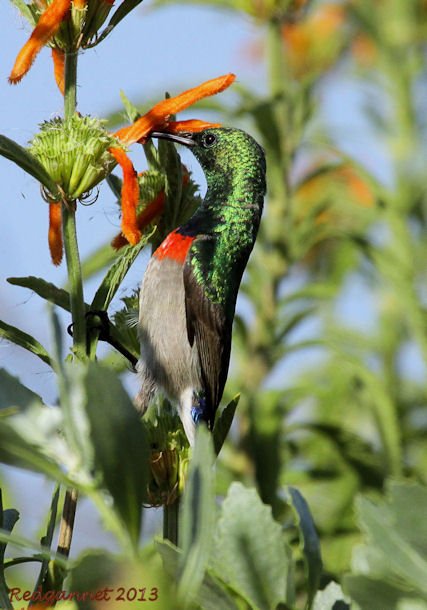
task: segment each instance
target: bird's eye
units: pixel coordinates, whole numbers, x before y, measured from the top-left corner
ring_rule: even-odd
[[[205,135],[203,144],[204,142],[205,147],[211,147],[216,141],[216,137],[215,135],[210,133]]]

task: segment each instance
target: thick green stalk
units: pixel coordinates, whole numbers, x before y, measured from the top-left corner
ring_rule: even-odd
[[[179,506],[179,497],[171,504],[164,505],[163,510],[163,538],[168,540],[178,547],[178,528]]]

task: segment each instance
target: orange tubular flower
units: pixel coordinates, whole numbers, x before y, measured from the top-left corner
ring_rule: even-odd
[[[138,229],[142,232],[147,226],[163,213],[165,202],[165,192],[160,190],[160,193],[149,203],[147,207],[138,214],[136,220]],[[112,240],[111,245],[114,249],[118,250],[125,246],[129,243],[123,233],[120,233]]]
[[[51,257],[53,264],[57,266],[61,263],[63,254],[62,224],[62,212],[61,203],[54,202],[56,203],[49,203],[49,222],[48,241]]]
[[[344,209],[333,205],[317,214],[315,220],[317,225],[329,224],[335,227],[350,227],[355,221],[355,215],[357,208],[373,209],[376,199],[373,186],[355,168],[347,164],[341,164],[319,173],[315,172],[301,183],[297,188],[295,194],[295,207],[297,220],[303,220],[321,200],[333,202],[344,200],[347,204]]]
[[[235,81],[235,74],[228,74],[207,81],[198,86],[188,90],[175,97],[163,100],[157,104],[131,126],[119,130],[114,134],[125,144],[130,144],[143,141],[147,139],[152,131],[167,127],[169,117],[187,108],[196,102],[204,98],[221,92],[227,88]]]
[[[326,2],[304,20],[300,22],[285,24],[283,28],[283,35],[289,64],[294,76],[298,78],[326,70],[336,58],[343,42],[342,30],[345,19],[345,8],[341,5]]]
[[[155,129],[165,129],[174,133],[182,131],[200,131],[209,127],[218,127],[220,124],[194,120],[174,122],[169,121],[170,116],[187,108],[199,100],[223,91],[235,81],[235,74],[228,74],[207,81],[174,97],[161,101],[133,124],[117,131],[114,135],[124,143],[128,145],[137,142],[143,143]],[[139,189],[135,171],[130,161],[122,150],[117,148],[108,149],[123,169],[122,202],[122,232],[127,241],[134,245],[139,242],[141,235],[136,214],[136,209],[139,196]],[[114,241],[114,247],[120,247],[121,240],[117,237]]]
[[[52,48],[52,56],[54,67],[54,75],[56,83],[62,95],[64,95],[65,79],[65,53],[61,50],[56,48]]]
[[[167,124],[167,132],[169,133],[176,134],[185,132],[189,132],[193,133],[201,131],[208,128],[214,128],[222,126],[220,123],[212,123],[195,119],[189,119],[191,120],[175,121],[169,121]]]
[[[18,83],[29,70],[37,55],[43,46],[47,44],[51,38],[55,35],[61,24],[68,15],[71,7],[71,0],[53,0],[41,15],[36,26],[27,42],[20,51],[17,57],[11,73],[9,77],[9,81],[12,85]]]
[[[135,245],[140,241],[141,235],[137,225],[136,208],[139,198],[139,187],[136,172],[131,161],[123,150],[118,148],[110,148],[109,151],[121,167],[123,172],[123,182],[121,195],[122,217],[122,233],[130,244]]]

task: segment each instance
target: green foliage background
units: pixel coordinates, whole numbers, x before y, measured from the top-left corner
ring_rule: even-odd
[[[134,465],[144,461],[144,434],[118,381],[96,367],[78,372],[56,366],[60,382],[62,414],[47,418],[39,400],[4,374],[1,387],[0,459],[42,472],[58,481],[77,487],[91,498],[122,546],[121,558],[100,550],[94,569],[91,555],[79,558],[71,571],[71,590],[100,587],[99,583],[118,581],[123,574],[157,584],[163,591],[158,607],[193,608],[312,608],[323,610],[352,607],[369,610],[424,610],[427,606],[427,542],[425,531],[427,452],[426,382],[427,346],[426,303],[427,234],[425,89],[427,84],[427,4],[422,0],[345,0],[340,2],[220,0],[204,3],[252,17],[259,26],[258,61],[265,62],[270,76],[267,94],[236,83],[234,105],[217,98],[200,102],[199,109],[215,112],[223,123],[242,127],[255,135],[267,152],[268,196],[259,237],[241,288],[241,306],[234,325],[233,359],[224,404],[240,393],[236,417],[217,462],[215,480],[210,467],[214,452],[202,430],[192,461],[181,514],[182,548],[160,540],[137,552],[142,492],[147,474]],[[337,81],[347,82],[358,91],[367,144],[356,159],[350,156],[343,134],[332,128],[322,93]],[[114,263],[98,293],[98,308],[107,308],[136,254],[129,250],[117,260],[106,245],[84,263],[87,278]],[[154,176],[165,173],[169,186],[182,182],[180,163],[171,148],[160,149],[157,157],[147,148],[147,158]],[[37,553],[46,577],[51,553],[43,546],[11,537],[16,514],[4,511],[0,538]],[[61,362],[31,338],[1,322],[0,333],[49,362]],[[136,299],[131,294],[116,317],[114,330],[132,352],[138,349],[127,319]],[[12,282],[30,288],[62,308],[69,303],[62,292],[41,280],[16,278]],[[175,198],[168,209],[190,214],[193,184],[189,200]],[[65,388],[78,387],[87,401],[71,403]],[[371,165],[370,144],[383,150],[379,168]],[[124,361],[108,356],[104,366],[124,369]],[[52,429],[65,423],[68,436],[56,438]],[[112,420],[116,404],[123,405],[123,420]],[[106,388],[105,396],[90,394],[90,386]],[[344,305],[355,313],[349,322],[342,313]],[[30,437],[21,419],[33,422]],[[165,216],[161,230],[166,231],[172,218]],[[134,452],[127,463],[122,447]],[[121,470],[112,476],[113,463],[121,463]],[[215,509],[217,495],[227,498]],[[168,579],[177,582],[177,598]],[[168,2],[157,0],[156,9]]]

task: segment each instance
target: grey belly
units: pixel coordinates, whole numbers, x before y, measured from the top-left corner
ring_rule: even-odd
[[[169,259],[156,260],[153,256],[148,266],[142,283],[140,295],[139,334],[141,349],[141,359],[140,366],[143,383],[151,380],[173,400],[178,400],[182,392],[189,387],[200,388],[200,376],[196,346],[191,347],[188,341],[185,312],[185,300],[182,267],[179,263]]]

